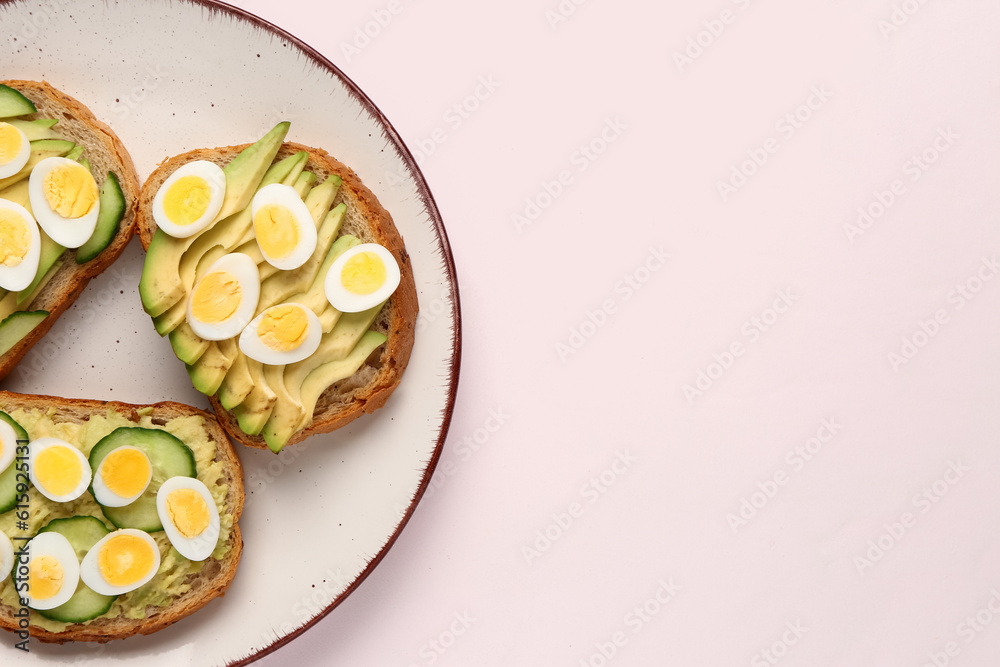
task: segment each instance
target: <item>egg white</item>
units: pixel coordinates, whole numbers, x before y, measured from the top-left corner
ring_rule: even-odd
[[[307,358],[317,351],[322,338],[322,325],[319,319],[311,309],[301,304],[291,304],[285,303],[268,308],[252,320],[241,333],[239,340],[240,350],[248,357],[267,365],[287,365]],[[263,343],[257,333],[258,326],[266,314],[272,309],[284,305],[296,305],[304,311],[307,319],[307,331],[306,336],[301,345],[292,350],[284,351],[274,350]]]
[[[107,535],[100,540],[88,551],[80,565],[80,577],[87,586],[96,592],[103,595],[120,595],[136,589],[149,582],[158,571],[160,566],[161,560],[159,549],[154,539],[146,532],[135,529],[120,529]],[[115,586],[106,581],[100,569],[99,562],[100,549],[110,540],[115,537],[124,534],[134,535],[144,540],[152,549],[154,560],[149,570],[141,578],[129,585]]]
[[[282,257],[271,256],[261,248],[261,252],[267,262],[278,269],[289,270],[302,266],[315,251],[317,243],[317,229],[309,209],[293,187],[274,182],[257,191],[251,203],[251,215],[255,218],[260,208],[272,204],[287,209],[295,220],[299,233],[299,242],[288,254]]]
[[[42,437],[29,443],[29,478],[36,489],[47,498],[56,502],[68,502],[74,500],[82,495],[90,485],[92,472],[88,461],[81,451],[66,441],[53,437]],[[81,476],[73,490],[65,494],[55,494],[45,488],[38,478],[35,462],[39,454],[49,448],[63,445],[76,455],[81,464]]]
[[[34,559],[47,555],[55,558],[63,569],[64,577],[63,583],[58,593],[47,600],[35,600],[31,594],[30,585],[24,596],[27,601],[27,606],[37,610],[46,610],[55,608],[67,602],[75,592],[79,582],[81,573],[81,567],[75,551],[65,536],[55,532],[39,533],[27,543],[28,567]]]
[[[0,164],[0,178],[5,178],[17,174],[24,166],[28,161],[31,153],[29,140],[23,131],[15,127],[14,128],[20,136],[21,143],[18,154],[6,163]],[[0,122],[0,127],[9,123]]]
[[[27,287],[33,282],[39,266],[41,245],[40,234],[36,220],[28,210],[19,204],[0,198],[0,208],[11,210],[20,216],[27,224],[30,239],[28,251],[21,263],[11,267],[0,265],[0,288],[13,292],[21,291]]]
[[[4,532],[0,531],[0,583],[12,572],[14,561],[14,550],[13,545],[9,537]]]
[[[125,445],[114,449],[108,453],[94,472],[93,481],[93,494],[98,504],[107,507],[123,507],[133,502],[141,496],[148,486],[152,477],[152,465],[145,453],[137,447]],[[103,478],[103,467],[111,455],[123,449],[133,450],[139,452],[145,458],[148,465],[150,474],[139,492],[127,497],[119,495],[107,486]]]
[[[156,501],[157,511],[165,532],[172,546],[183,556],[192,561],[203,561],[211,555],[217,545],[220,533],[220,519],[217,506],[207,486],[198,479],[180,476],[167,479],[158,490]],[[166,504],[167,496],[176,489],[191,489],[199,493],[207,505],[209,512],[209,525],[203,533],[192,538],[184,537],[172,522]]]
[[[75,161],[64,157],[50,157],[41,161],[33,168],[29,177],[29,200],[37,222],[50,238],[58,244],[68,248],[77,248],[82,245],[92,236],[95,229],[100,207],[98,199],[87,213],[78,218],[65,218],[51,208],[44,194],[44,184],[46,176],[54,169],[62,165],[74,165],[87,170]],[[93,175],[88,176],[93,181]]]
[[[203,160],[197,160],[182,165],[165,180],[154,197],[152,205],[152,213],[157,226],[169,235],[178,238],[186,238],[201,231],[213,222],[223,206],[226,190],[226,179],[224,171],[216,164]],[[187,225],[178,225],[168,218],[163,205],[166,193],[175,182],[186,176],[198,176],[209,186],[210,198],[205,211],[197,220]]]
[[[197,284],[188,298],[187,320],[195,334],[205,340],[218,341],[234,337],[242,331],[253,317],[258,305],[260,290],[260,275],[257,265],[251,257],[241,253],[231,253],[220,258],[210,266],[205,275],[224,270],[234,276],[240,285],[242,293],[241,300],[235,311],[226,319],[216,323],[205,322],[197,319],[193,312],[193,297],[197,290]]]
[[[342,312],[360,312],[374,307],[389,298],[399,285],[401,274],[397,261],[388,249],[376,243],[363,243],[343,252],[332,264],[325,279],[324,287],[327,298],[331,305]],[[347,262],[353,257],[363,252],[370,252],[381,258],[386,270],[386,276],[383,284],[371,293],[366,295],[355,294],[347,290],[342,283],[341,275]]]
[[[14,461],[17,449],[17,434],[14,430],[6,421],[0,420],[0,451],[0,473],[4,472],[11,464]]]

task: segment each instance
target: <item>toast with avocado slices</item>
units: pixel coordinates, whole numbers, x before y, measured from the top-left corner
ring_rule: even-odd
[[[0,475],[0,542],[13,545],[14,564],[5,563],[0,543],[0,627],[43,642],[91,641],[102,642],[156,632],[196,612],[228,589],[237,571],[243,545],[238,523],[244,502],[243,469],[230,441],[210,413],[171,401],[143,406],[121,403],[0,392],[0,434],[5,448],[12,433],[19,455]],[[126,506],[114,501],[107,493],[120,494],[130,485],[140,494]],[[82,464],[67,463],[69,449],[78,451]],[[77,489],[66,493],[67,477]],[[54,490],[68,495],[52,499]]]
[[[92,278],[104,271],[120,256],[135,231],[135,207],[140,185],[131,157],[115,132],[80,102],[43,81],[0,80],[0,379],[6,376],[76,300]]]
[[[285,141],[290,123],[280,123],[254,144],[195,150],[165,160],[144,182],[137,207],[137,232],[147,253],[139,288],[144,307],[159,334],[168,338],[176,356],[185,364],[194,386],[208,397],[223,428],[236,442],[277,452],[314,434],[329,432],[383,406],[400,381],[412,350],[418,305],[410,260],[392,217],[353,171],[323,150]]]

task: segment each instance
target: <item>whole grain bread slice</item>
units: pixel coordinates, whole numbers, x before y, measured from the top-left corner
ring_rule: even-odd
[[[99,188],[110,170],[116,174],[125,199],[125,212],[116,234],[109,245],[96,257],[81,265],[76,262],[76,249],[71,249],[64,252],[65,261],[31,304],[30,309],[48,311],[50,315],[0,358],[0,379],[4,378],[53,325],[60,315],[75,302],[91,279],[103,272],[121,255],[135,231],[135,206],[140,189],[139,180],[132,160],[123,143],[109,126],[97,119],[85,105],[43,81],[8,80],[0,82],[19,91],[35,104],[37,112],[24,118],[50,118],[59,120],[54,129],[67,140],[86,146],[85,156],[90,163]]]
[[[381,311],[372,328],[387,336],[387,342],[373,354],[355,375],[331,386],[320,396],[311,424],[293,435],[287,444],[295,444],[315,434],[330,432],[343,426],[364,414],[370,413],[383,406],[397,386],[407,365],[413,345],[418,306],[416,290],[410,258],[392,218],[354,171],[323,150],[286,141],[276,156],[277,161],[301,151],[309,153],[306,169],[314,172],[321,179],[337,174],[343,181],[333,205],[345,203],[347,210],[341,233],[351,234],[366,242],[378,243],[391,251],[401,269],[400,285]],[[250,144],[208,149],[198,149],[164,160],[142,185],[137,211],[137,232],[144,248],[148,248],[157,227],[152,215],[152,201],[163,182],[180,166],[195,160],[208,160],[223,167]],[[247,446],[259,448],[268,447],[261,436],[249,436],[241,430],[234,414],[224,409],[215,396],[210,396],[211,405],[222,426],[233,439]]]
[[[215,460],[222,463],[224,483],[228,486],[224,505],[233,515],[233,525],[228,538],[230,549],[221,560],[207,559],[199,573],[189,574],[185,583],[191,587],[166,607],[147,606],[145,619],[136,620],[120,616],[116,618],[101,617],[82,624],[72,624],[60,632],[52,632],[34,625],[28,627],[31,636],[43,642],[91,641],[104,642],[140,634],[150,634],[171,625],[200,609],[213,599],[224,594],[233,580],[242,554],[243,542],[238,522],[245,500],[242,465],[231,443],[210,413],[177,402],[163,402],[144,406],[111,401],[103,401],[23,394],[0,391],[0,411],[9,413],[18,409],[46,411],[54,421],[82,424],[95,415],[103,415],[113,411],[134,422],[139,422],[141,412],[150,416],[154,425],[162,425],[177,417],[201,416],[208,440],[215,444]],[[15,609],[0,602],[0,627],[13,631],[18,631],[18,619],[14,617]]]

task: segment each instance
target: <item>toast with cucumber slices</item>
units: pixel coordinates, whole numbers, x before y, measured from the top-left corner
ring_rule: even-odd
[[[44,82],[9,80],[0,82],[0,380],[7,375],[79,296],[91,279],[105,270],[122,253],[135,230],[135,208],[140,186],[132,159],[117,135],[82,103]]]
[[[0,433],[7,448],[12,433],[21,456],[0,473],[0,627],[45,642],[88,641],[105,642],[155,632],[186,617],[225,593],[235,576],[243,545],[238,522],[244,504],[243,469],[230,441],[211,414],[179,403],[164,402],[148,406],[0,392]],[[58,454],[59,446],[74,449],[86,464],[72,465]],[[123,506],[113,498],[131,485],[139,495]],[[11,544],[16,555],[13,569],[3,561],[3,543]],[[216,523],[206,517],[198,530],[192,530],[200,511],[218,514]],[[208,490],[191,502],[191,492],[199,487]],[[76,490],[65,491],[67,476]],[[53,491],[67,494],[53,500]],[[57,451],[45,460],[46,452]]]
[[[254,144],[195,150],[165,160],[143,184],[137,211],[138,233],[147,253],[139,288],[144,307],[159,334],[168,338],[176,356],[185,364],[195,388],[207,395],[224,430],[240,444],[277,451],[312,435],[331,431],[382,406],[400,382],[412,349],[418,305],[410,260],[392,218],[354,171],[322,150],[285,141],[290,124],[281,122]]]

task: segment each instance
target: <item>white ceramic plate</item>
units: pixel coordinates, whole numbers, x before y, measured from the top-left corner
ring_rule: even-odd
[[[421,310],[415,346],[403,381],[384,408],[338,431],[289,448],[280,456],[241,448],[247,483],[247,506],[241,523],[245,544],[244,558],[230,591],[198,613],[154,635],[99,645],[46,646],[32,641],[30,655],[14,650],[13,634],[0,633],[0,663],[29,664],[72,661],[84,664],[126,659],[144,665],[243,665],[289,641],[344,599],[380,561],[411,514],[433,471],[452,415],[460,355],[460,316],[454,265],[438,210],[414,161],[391,126],[362,92],[320,54],[281,30],[230,6],[197,0],[0,0],[0,21],[5,33],[2,78],[42,79],[82,101],[116,131],[130,151],[142,179],[164,158],[193,148],[253,141],[281,119],[293,122],[288,140],[323,147],[355,170],[393,216],[412,260]],[[183,368],[142,311],[136,288],[142,263],[142,249],[135,239],[114,267],[97,278],[3,384],[7,390],[144,403],[170,399],[208,407],[203,397],[193,390]]]

